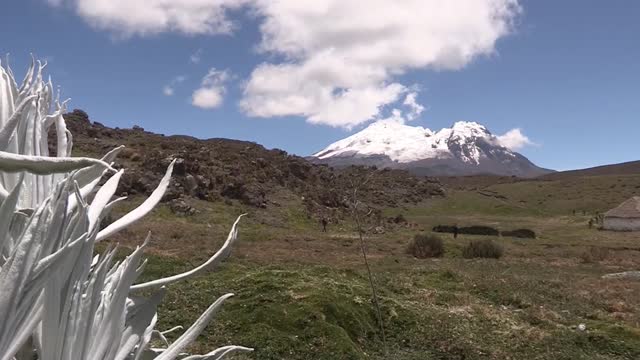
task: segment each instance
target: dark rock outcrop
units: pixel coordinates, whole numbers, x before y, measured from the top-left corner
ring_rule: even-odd
[[[266,207],[276,203],[277,194],[292,194],[302,199],[309,211],[317,212],[326,209],[349,208],[354,186],[359,186],[358,198],[369,205],[379,207],[396,206],[406,203],[416,203],[434,196],[440,196],[445,193],[437,179],[415,176],[401,170],[378,170],[369,167],[357,166],[335,169],[325,165],[313,164],[301,157],[295,156],[278,149],[267,149],[256,143],[218,138],[203,140],[187,136],[166,136],[149,132],[140,127],[129,129],[110,128],[98,122],[92,122],[83,110],[75,110],[66,114],[67,126],[74,136],[74,150],[77,155],[88,155],[99,157],[120,144],[127,146],[117,161],[119,165],[127,169],[117,191],[118,195],[150,194],[157,185],[172,160],[176,158],[171,185],[163,201],[172,201],[186,196],[209,201],[236,200],[253,207]],[[366,184],[358,185],[366,180]]]

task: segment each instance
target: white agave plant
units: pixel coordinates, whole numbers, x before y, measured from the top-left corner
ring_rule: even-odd
[[[134,284],[144,268],[142,252],[148,240],[120,262],[114,262],[115,248],[111,247],[103,254],[94,256],[94,245],[143,217],[160,201],[168,186],[173,167],[172,163],[155,191],[140,206],[100,231],[99,223],[122,198],[112,199],[123,171],[115,171],[110,165],[121,148],[114,149],[101,159],[71,157],[72,139],[62,116],[66,106],[53,98],[52,81],[44,82],[42,76],[43,64],[33,61],[21,86],[17,86],[10,68],[0,65],[0,360],[67,360],[176,359],[220,359],[233,351],[252,351],[240,346],[225,346],[205,355],[184,356],[183,350],[198,336],[230,294],[225,295],[216,300],[187,331],[172,344],[168,344],[163,334],[154,329],[157,319],[156,308],[165,293],[164,286],[199,273],[219,263],[227,257],[236,238],[239,218],[234,224],[224,245],[205,263],[189,272],[140,284]],[[48,133],[54,126],[56,131],[56,154],[49,155]],[[165,341],[167,348],[149,348],[153,336]],[[137,295],[142,290],[153,290],[153,294],[147,298]],[[101,178],[107,175],[109,179],[98,189]]]

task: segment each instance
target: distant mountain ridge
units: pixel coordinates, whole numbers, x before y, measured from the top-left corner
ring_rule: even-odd
[[[582,169],[562,171],[542,176],[541,179],[548,180],[554,180],[571,177],[597,176],[614,175],[629,175],[640,174],[640,160],[615,164],[611,164]]]
[[[311,161],[337,167],[343,167],[351,165],[366,165],[384,168],[405,169],[417,175],[440,176],[450,176],[488,174],[524,177],[537,177],[554,171],[537,167],[524,156],[501,145],[497,137],[489,132],[485,126],[474,122],[457,122],[450,128],[445,128],[435,132],[424,127],[406,125],[395,121],[383,120],[372,124],[360,132],[332,144],[311,156]]]

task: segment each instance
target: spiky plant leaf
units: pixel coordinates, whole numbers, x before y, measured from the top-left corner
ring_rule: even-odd
[[[165,285],[197,275],[226,259],[237,236],[238,217],[223,247],[201,266],[185,273],[133,286],[144,269],[143,250],[151,237],[121,261],[114,263],[116,248],[111,246],[103,254],[94,255],[94,244],[123,229],[147,214],[157,205],[168,188],[174,162],[170,164],[159,185],[144,203],[103,230],[98,232],[98,224],[122,198],[112,199],[123,171],[115,172],[88,202],[92,192],[111,169],[111,164],[122,147],[116,148],[100,159],[70,157],[73,140],[64,123],[65,104],[53,99],[52,83],[42,81],[42,71],[46,65],[33,60],[19,89],[10,69],[0,66],[0,360],[120,360],[158,358],[163,360],[174,359],[199,335],[230,294],[220,297],[174,344],[167,344],[167,349],[152,349],[148,347],[153,335],[165,336],[154,330],[157,319],[156,309],[165,294]],[[232,351],[249,351],[246,347],[228,346],[189,359],[219,359]],[[48,132],[54,125],[57,134],[55,156],[49,155]],[[132,291],[160,287],[149,299],[132,295]]]

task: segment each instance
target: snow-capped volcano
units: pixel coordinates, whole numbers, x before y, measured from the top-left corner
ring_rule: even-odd
[[[457,122],[450,128],[445,128],[435,132],[427,128],[406,125],[393,120],[383,120],[372,124],[360,132],[332,144],[311,156],[315,162],[325,163],[335,166],[362,165],[375,165],[379,167],[404,168],[416,173],[426,175],[463,175],[485,173],[529,177],[541,175],[550,171],[536,166],[523,156],[501,145],[500,139],[487,130],[484,126],[474,122]]]

